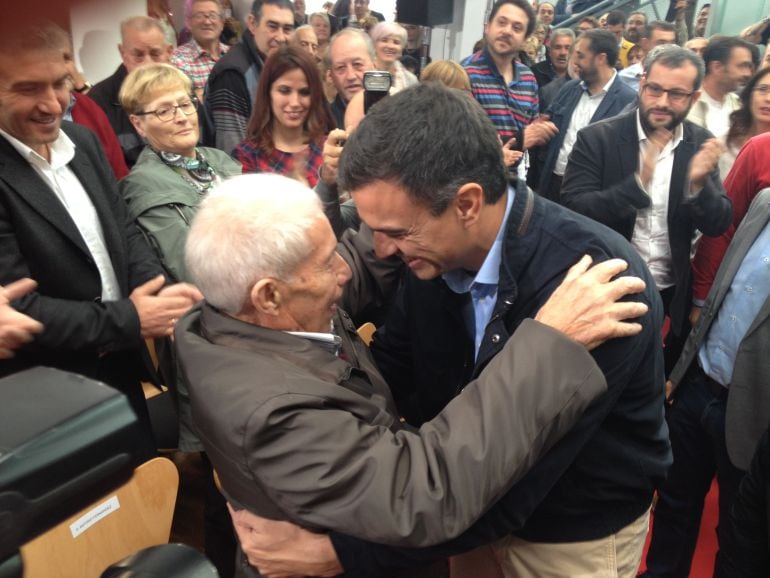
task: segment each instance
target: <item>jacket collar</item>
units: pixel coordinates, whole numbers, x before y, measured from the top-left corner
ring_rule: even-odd
[[[200,308],[201,335],[212,343],[236,349],[249,350],[259,354],[289,360],[293,364],[314,374],[325,381],[340,383],[348,379],[353,368],[351,364],[310,340],[282,331],[261,327],[227,316],[205,302]],[[334,323],[336,328],[347,327],[339,313],[335,316]]]

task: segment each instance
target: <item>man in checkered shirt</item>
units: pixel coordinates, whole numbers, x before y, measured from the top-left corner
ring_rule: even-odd
[[[228,50],[228,46],[220,43],[220,38],[223,28],[223,11],[219,0],[192,0],[189,11],[186,15],[186,24],[192,36],[191,40],[175,49],[171,59],[171,63],[191,78],[195,94],[201,101],[208,77],[214,65]]]

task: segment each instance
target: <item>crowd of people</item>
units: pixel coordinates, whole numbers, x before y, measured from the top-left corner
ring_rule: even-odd
[[[636,576],[654,510],[644,577],[688,577],[706,496],[716,475],[719,485],[719,546],[714,576],[765,576],[770,565],[768,530],[770,389],[764,352],[770,347],[770,192],[770,105],[770,18],[730,37],[709,23],[710,4],[673,0],[665,20],[650,21],[646,12],[616,9],[598,17],[581,15],[593,1],[496,0],[487,16],[479,48],[459,62],[430,59],[420,23],[389,22],[365,0],[341,0],[309,15],[304,0],[254,0],[242,22],[222,0],[186,0],[183,30],[177,31],[165,0],[120,23],[119,68],[92,86],[75,67],[70,35],[48,22],[0,36],[0,376],[43,364],[98,379],[125,392],[144,427],[146,455],[156,452],[141,380],[169,385],[178,404],[180,451],[205,453],[212,488],[215,469],[223,489],[206,494],[206,549],[223,576],[442,576],[465,577]],[[372,105],[366,84],[372,71],[389,73],[386,97]],[[371,348],[361,343],[354,328],[370,320],[378,325]],[[154,339],[162,362],[155,368],[144,345]]]

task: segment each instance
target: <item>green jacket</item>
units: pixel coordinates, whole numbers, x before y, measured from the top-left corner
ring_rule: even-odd
[[[131,172],[119,183],[120,191],[128,206],[129,216],[135,221],[160,259],[165,270],[174,282],[189,281],[184,264],[184,249],[188,231],[199,204],[204,197],[189,183],[160,159],[150,148],[146,147],[142,152]],[[200,151],[221,179],[241,174],[241,165],[217,149],[201,147]]]

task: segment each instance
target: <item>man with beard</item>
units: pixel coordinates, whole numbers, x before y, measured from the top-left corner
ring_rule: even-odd
[[[702,59],[688,50],[672,44],[652,50],[646,63],[646,72],[641,81],[639,109],[587,127],[579,133],[565,172],[561,198],[564,205],[612,228],[632,242],[650,268],[671,323],[666,350],[667,371],[673,366],[689,329],[688,314],[691,302],[692,280],[690,261],[690,247],[696,229],[709,236],[718,236],[729,226],[732,212],[719,176],[717,161],[724,147],[706,130],[685,120],[693,102],[697,101],[704,70]]]
[[[464,59],[462,63],[470,79],[472,95],[481,105],[494,125],[500,138],[505,142],[523,133],[523,149],[544,144],[550,140],[557,131],[552,122],[537,120],[539,109],[536,79],[529,68],[516,60],[527,38],[535,31],[535,16],[532,8],[527,0],[498,0],[493,6],[488,21],[485,25],[485,48]]]
[[[617,58],[618,48],[613,34],[605,30],[590,30],[583,33],[574,46],[573,65],[581,80],[571,80],[565,85],[546,113],[560,132],[548,143],[539,190],[540,194],[555,202],[559,201],[561,185],[568,158],[577,137],[578,131],[591,123],[617,115],[628,105],[636,100],[636,93],[622,82],[613,65]]]
[[[645,14],[641,12],[634,12],[629,15],[626,25],[624,36],[626,40],[637,45],[641,37],[641,33],[647,25],[647,19]]]

